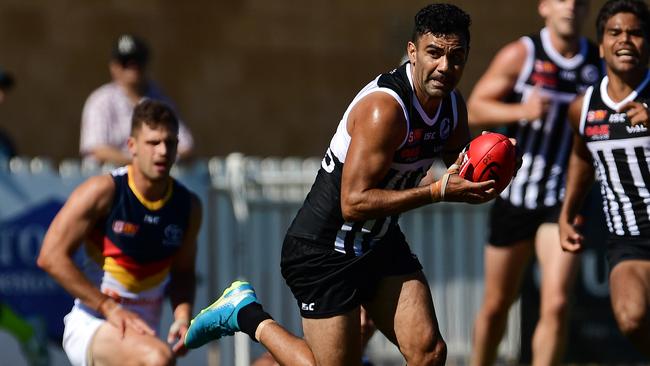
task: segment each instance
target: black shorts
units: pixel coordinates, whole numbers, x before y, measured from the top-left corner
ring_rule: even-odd
[[[307,239],[287,235],[283,243],[281,263],[282,274],[297,301],[302,318],[324,318],[342,314],[351,310],[372,298],[379,280],[384,277],[409,274],[420,271],[422,267],[416,256],[411,251],[402,233],[398,232],[385,238],[368,252],[358,257],[351,254],[344,254]]]
[[[561,205],[536,209],[532,210],[521,207],[517,207],[502,199],[498,196],[491,208],[489,218],[489,244],[496,246],[510,246],[522,240],[534,239],[539,226],[545,223],[557,223],[561,209]]]
[[[639,259],[644,260],[650,260],[650,238],[624,237],[614,235],[610,235],[607,241],[607,258],[610,273],[613,268],[622,261]]]

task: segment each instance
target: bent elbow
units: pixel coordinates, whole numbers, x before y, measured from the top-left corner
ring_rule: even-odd
[[[51,266],[51,262],[48,258],[47,256],[42,253],[41,252],[37,258],[36,263],[39,268],[47,272],[48,272],[48,270]]]
[[[341,207],[341,211],[343,219],[347,222],[352,222],[361,221],[366,219],[365,215],[359,210],[358,205],[352,204],[344,204],[342,203]]]

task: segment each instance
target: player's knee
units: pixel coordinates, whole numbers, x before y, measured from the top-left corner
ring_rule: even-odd
[[[565,296],[558,295],[550,298],[550,299],[543,301],[541,312],[541,317],[562,318],[567,314],[569,306],[569,299]]]
[[[436,366],[445,364],[447,355],[447,345],[440,335],[435,336],[437,337],[431,337],[417,346],[404,353],[408,365]]]
[[[483,316],[491,323],[505,321],[509,313],[510,303],[504,299],[493,299],[484,303],[483,308],[481,312]]]
[[[146,349],[146,351],[142,352],[142,365],[149,366],[169,366],[175,364],[175,360],[171,351],[166,345],[161,342],[160,344],[152,345]]]
[[[625,336],[632,339],[638,336],[643,335],[647,332],[648,325],[648,321],[646,312],[633,306],[627,306],[623,305],[614,310],[616,320],[621,331]]]

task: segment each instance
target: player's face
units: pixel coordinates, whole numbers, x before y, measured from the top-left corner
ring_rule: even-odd
[[[410,61],[413,66],[413,74],[414,82],[417,91],[425,93],[430,98],[439,99],[448,95],[457,85],[462,75],[468,54],[468,44],[464,36],[455,34],[437,36],[427,32],[417,40],[416,44],[409,42],[407,49]]]
[[[589,0],[541,0],[539,4],[539,12],[544,19],[547,27],[561,37],[574,37],[579,35],[583,22],[588,12]]]
[[[134,136],[129,137],[129,149],[133,157],[133,163],[144,176],[153,181],[164,179],[168,177],[171,168],[176,158],[177,146],[178,142],[177,133],[162,125],[152,128],[144,122]]]
[[[637,16],[631,13],[617,13],[606,21],[603,31],[603,37],[599,47],[600,51],[600,55],[604,58],[608,68],[616,73],[622,73],[638,71],[643,71],[647,68],[649,55],[648,41],[645,36],[642,29],[641,24]]]

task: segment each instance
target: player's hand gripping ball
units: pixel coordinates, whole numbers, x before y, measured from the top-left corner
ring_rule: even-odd
[[[460,169],[459,175],[465,179],[475,182],[480,182],[490,180],[496,180],[495,188],[499,193],[508,186],[515,172],[517,156],[516,149],[510,140],[504,135],[497,133],[487,133],[477,137],[471,141]]]

